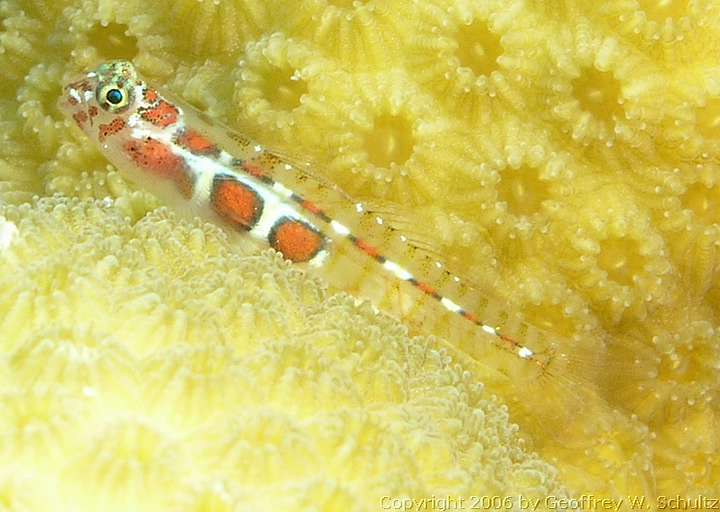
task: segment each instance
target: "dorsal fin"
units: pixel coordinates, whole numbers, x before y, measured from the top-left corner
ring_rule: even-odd
[[[526,346],[539,356],[546,349],[551,351],[558,348],[557,337],[543,329],[526,322],[506,300],[491,287],[479,285],[449,269],[431,237],[415,228],[410,215],[400,206],[389,203],[364,203],[356,201],[338,186],[321,176],[311,163],[299,161],[256,143],[249,138],[219,123],[213,121],[190,105],[174,99],[187,117],[187,124],[217,144],[219,148],[239,162],[238,168],[255,176],[260,176],[282,185],[293,194],[290,198],[325,223],[340,222],[352,238],[353,243],[367,254],[375,256],[376,261],[384,262],[386,258],[403,267],[414,277],[410,282],[419,290],[442,303],[444,299],[452,303],[454,312],[479,329],[492,334],[495,345],[519,355]],[[542,367],[548,366],[545,359],[536,361]]]
[[[211,118],[206,114],[174,96],[168,95],[172,102],[182,109],[187,125],[216,143],[223,150],[247,163],[256,165],[263,174],[301,195],[306,196],[321,206],[331,210],[344,206],[351,209],[356,202],[353,198],[338,186],[325,178],[316,170],[322,167],[309,160],[303,160],[290,156],[279,150],[261,145],[245,135]]]

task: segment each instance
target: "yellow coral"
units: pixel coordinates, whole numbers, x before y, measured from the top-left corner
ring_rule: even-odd
[[[528,493],[535,496],[564,493],[553,468],[523,450],[505,409],[427,339],[409,338],[401,326],[342,295],[329,296],[318,284],[270,252],[254,256],[237,256],[219,230],[207,225],[184,223],[159,209],[136,223],[111,201],[53,198],[3,209],[6,234],[0,276],[0,328],[3,333],[3,398],[0,410],[0,449],[20,475],[42,475],[49,496],[26,496],[21,487],[0,487],[4,502],[27,505],[28,509],[153,510],[182,505],[190,510],[249,508],[271,509],[362,510],[377,508],[383,495],[406,496]]]
[[[553,469],[524,450],[527,441],[558,468],[561,481],[574,491],[611,497],[713,494],[718,482],[718,324],[720,249],[720,3],[716,0],[507,1],[487,0],[232,0],[228,1],[0,0],[0,289],[0,446],[13,471],[0,471],[0,504],[31,510],[59,508],[156,510],[173,507],[185,510],[284,509],[361,510],[379,507],[381,496],[564,494]],[[440,340],[409,338],[400,326],[341,295],[334,295],[269,254],[240,256],[213,227],[178,221],[145,192],[133,189],[62,117],[54,105],[65,78],[109,58],[132,58],[142,73],[215,117],[291,154],[314,159],[328,178],[369,202],[408,210],[405,226],[468,279],[494,287],[516,313],[567,339],[582,340],[561,349],[604,365],[584,367],[590,401],[581,405],[563,385],[525,394],[514,385],[519,374],[492,372],[497,353],[478,363],[462,353],[444,354]],[[523,423],[518,433],[489,392],[510,405],[510,420]],[[553,413],[569,420],[560,434]]]

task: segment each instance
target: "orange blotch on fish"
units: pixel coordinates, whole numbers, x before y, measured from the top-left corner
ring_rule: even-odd
[[[306,262],[312,259],[322,248],[324,244],[324,240],[321,234],[311,226],[301,221],[285,217],[277,222],[270,231],[269,238],[269,242],[272,247],[278,251],[287,259],[295,263]]]
[[[98,132],[98,140],[102,142],[108,137],[116,134],[120,132],[126,125],[125,121],[120,118],[114,118],[110,123],[104,124],[99,125]]]
[[[182,172],[174,181],[181,195],[185,199],[191,199],[193,195],[194,181],[190,174],[186,172]]]
[[[463,310],[462,314],[466,319],[474,323],[478,324],[479,320],[477,316],[472,313]]]
[[[89,116],[91,117],[95,117],[97,116],[99,112],[97,107],[93,105],[89,107],[88,112]]]
[[[88,120],[88,117],[85,111],[81,111],[77,112],[72,116],[76,123],[79,127],[83,128],[83,124]]]
[[[322,212],[321,211],[319,207],[314,203],[310,201],[306,200],[304,200],[301,205],[305,209],[310,212],[314,214],[318,214]]]
[[[437,297],[438,295],[437,291],[429,285],[428,284],[423,282],[419,282],[417,285],[418,288],[425,293],[434,297]]]
[[[157,177],[172,180],[185,198],[189,199],[192,195],[193,185],[184,160],[173,153],[167,145],[149,137],[142,140],[130,140],[124,146],[124,150],[134,163],[141,168],[150,172]]]
[[[259,195],[248,185],[227,175],[219,175],[214,178],[211,196],[211,204],[214,210],[219,216],[238,227],[244,230],[252,229],[261,216],[263,208],[263,202]]]
[[[199,155],[217,155],[219,150],[217,146],[209,139],[195,130],[188,129],[190,130],[184,130],[177,138],[177,144],[187,149],[193,153]]]
[[[242,164],[242,168],[251,175],[257,177],[261,177],[265,175],[261,167],[245,162]]]
[[[376,258],[380,256],[380,254],[377,248],[360,239],[355,240],[355,245],[361,250],[371,257]]]
[[[148,102],[153,103],[159,98],[158,94],[156,90],[151,88],[148,88],[144,89],[143,94],[144,99]]]
[[[93,87],[91,85],[88,81],[83,79],[79,81],[72,84],[71,83],[71,87],[83,92],[88,91],[93,91]]]
[[[178,120],[178,115],[179,113],[178,108],[164,100],[160,100],[155,106],[139,109],[140,114],[143,119],[157,126],[164,128],[175,124]]]
[[[511,348],[517,348],[521,347],[520,343],[516,340],[508,336],[498,332],[497,336],[502,340],[508,344]]]

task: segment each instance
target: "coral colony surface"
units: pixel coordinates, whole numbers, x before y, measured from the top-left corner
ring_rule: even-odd
[[[433,497],[470,508],[472,496],[544,498],[610,498],[629,511],[628,496],[646,496],[651,510],[663,497],[712,498],[720,491],[720,317],[720,3],[716,0],[52,0],[0,0],[0,509],[13,511],[86,510],[388,510]],[[55,107],[63,82],[111,57],[131,59],[148,79],[258,141],[319,163],[318,171],[357,198],[410,211],[405,225],[462,274],[497,291],[507,308],[569,341],[561,349],[581,363],[539,386],[512,386],[525,369],[495,370],[509,354],[489,351],[486,360],[451,350],[432,332],[419,332],[283,262],[276,253],[252,251],[213,226],[180,218],[125,180]],[[442,509],[443,501],[425,502],[425,510]],[[538,510],[553,509],[553,500],[540,502]]]

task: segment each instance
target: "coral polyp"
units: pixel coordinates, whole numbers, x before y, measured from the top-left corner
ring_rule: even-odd
[[[372,0],[302,0],[293,6],[293,15],[285,17],[279,24],[280,30],[316,44],[322,54],[334,58],[345,66],[351,66],[354,70],[370,67],[381,67],[389,61],[398,62],[401,57],[398,33],[399,20],[396,16],[398,9],[402,9],[404,2]]]
[[[484,2],[480,3],[458,2],[446,7],[442,2],[414,2],[412,7],[417,10],[417,29],[403,31],[407,54],[406,59],[415,78],[445,102],[457,115],[479,121],[503,105],[523,109],[523,96],[518,92],[524,86],[541,79],[547,66],[538,33],[528,29],[534,22],[532,17],[525,16],[517,2]]]
[[[249,119],[261,126],[265,132],[271,133],[280,131],[286,134],[305,118],[308,112],[307,100],[310,95],[322,95],[327,86],[323,83],[329,79],[327,67],[318,66],[314,52],[306,45],[288,38],[283,33],[275,33],[270,36],[249,44],[246,48],[244,57],[234,71],[233,76],[235,81],[234,110],[236,120]],[[321,75],[320,68],[326,73]]]
[[[152,5],[156,13],[163,13],[163,24],[174,33],[172,40],[178,44],[178,50],[184,54],[196,55],[211,54],[224,60],[237,56],[243,45],[264,32],[269,26],[270,18],[273,14],[271,8],[263,2],[255,0],[233,0],[229,1],[209,0],[183,0],[179,1],[162,1]]]

